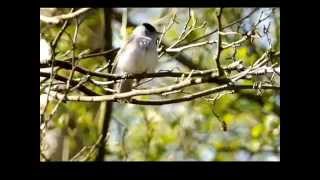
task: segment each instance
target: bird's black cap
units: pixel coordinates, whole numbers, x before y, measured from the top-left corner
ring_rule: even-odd
[[[144,23],[141,25],[145,26],[148,31],[152,32],[156,32],[156,30],[151,24],[147,23]]]

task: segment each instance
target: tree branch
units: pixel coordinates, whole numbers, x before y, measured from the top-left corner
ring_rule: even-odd
[[[50,80],[49,89],[49,93],[47,94],[50,94],[50,91],[52,86],[53,80],[55,76],[54,65],[55,55],[55,51],[57,44],[61,37],[63,33],[66,29],[69,23],[69,20],[66,20],[57,34],[54,39],[51,43],[52,51],[52,55],[51,60],[52,62],[51,67]],[[47,121],[44,121],[44,114],[47,108],[49,99],[49,96],[47,96],[45,104],[43,110],[40,114],[41,119],[40,120],[45,122]],[[74,11],[73,10],[73,8],[72,8],[70,12]],[[46,127],[46,122],[45,124]]]
[[[46,23],[57,24],[64,20],[65,20],[69,19],[74,18],[86,12],[92,8],[80,8],[80,9],[74,12],[66,14],[64,14],[56,16],[50,17],[43,15],[40,14],[40,21],[42,21]]]
[[[117,53],[120,48],[113,48],[115,49],[111,49],[104,51],[95,53],[87,54],[82,55],[74,58],[75,60],[79,60],[89,58],[103,56],[113,56]],[[72,61],[72,57],[64,59],[56,59],[56,61],[65,62],[70,62]],[[51,60],[46,64],[40,64],[40,68],[44,68],[49,67],[50,64],[52,64],[52,60]]]
[[[117,74],[105,73],[93,71],[91,71],[83,67],[77,66],[75,66],[75,71],[76,71],[83,74],[88,75],[104,78],[109,78],[109,80],[118,80],[122,79],[147,78],[169,77],[174,77],[189,76],[193,77],[200,76],[205,76],[217,72],[217,69],[201,70],[196,70],[193,72],[172,72],[168,71],[166,72],[148,73],[141,74],[121,75]],[[72,64],[68,62],[57,60],[54,63],[55,66],[58,66],[67,69],[72,69]],[[230,71],[235,70],[239,70],[240,66],[240,61],[237,61],[237,62],[222,68],[225,70],[229,70]]]
[[[258,89],[258,88],[257,86],[249,85],[230,85],[226,84],[224,85],[207,90],[199,92],[194,94],[188,95],[178,98],[167,99],[155,100],[140,100],[133,98],[130,101],[130,103],[134,104],[143,105],[161,105],[177,103],[188,101],[198,98],[206,96],[212,94],[220,92],[227,90],[235,90],[237,91],[247,89]],[[259,87],[261,89],[270,89],[279,90],[281,86],[262,85],[263,86]]]
[[[82,85],[79,85],[78,89],[82,92],[86,94],[86,95],[93,96],[97,96],[100,94],[93,92],[95,91],[93,91]],[[56,74],[54,78],[55,79],[59,81],[66,82],[68,81],[68,78],[61,76],[57,74]],[[70,84],[73,86],[77,86],[80,82],[81,81],[71,80],[70,79]],[[44,72],[40,72],[40,76],[43,77],[50,77],[50,73]]]
[[[221,43],[222,41],[220,31],[221,33],[221,26],[222,28],[221,21],[221,17],[223,9],[224,8],[220,8],[218,13],[216,17],[217,17],[218,27],[218,38],[217,43],[218,41],[217,45],[216,50],[217,48],[216,57],[214,59],[216,63],[218,71],[218,75],[221,76],[223,75],[223,69],[221,68],[220,59],[220,55],[222,50]]]
[[[170,92],[177,90],[179,90],[186,87],[198,84],[207,83],[219,82],[229,86],[232,81],[231,85],[232,84],[241,79],[245,77],[251,73],[256,73],[254,72],[258,69],[255,67],[251,67],[235,75],[230,79],[222,79],[217,75],[212,75],[209,77],[202,77],[191,79],[193,78],[188,77],[184,80],[178,83],[179,84],[172,85],[165,87],[156,88],[147,90],[133,90],[129,92],[109,95],[97,96],[70,96],[66,97],[67,100],[74,101],[86,101],[90,102],[103,101],[115,101],[118,99],[131,97],[135,96],[160,94]],[[49,95],[57,99],[58,99],[62,98],[61,94],[57,93],[53,94],[53,93]],[[262,75],[264,74],[262,73],[258,75]],[[267,73],[266,70],[264,73]]]
[[[234,21],[231,23],[221,28],[221,30],[223,30],[232,26],[236,24],[240,23],[251,16],[251,15],[255,13],[259,8],[256,8],[247,15],[242,18],[239,19]],[[197,41],[207,37],[219,31],[218,30],[217,28],[216,30],[214,30],[211,32],[204,35],[189,42],[187,43],[193,43]]]

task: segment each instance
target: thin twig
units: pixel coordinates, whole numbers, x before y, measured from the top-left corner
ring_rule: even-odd
[[[242,22],[246,19],[248,18],[258,10],[260,8],[256,8],[247,15],[242,18],[238,19],[227,25],[221,28],[221,30],[223,30],[230,27],[234,25]],[[219,29],[217,29],[213,31],[204,35],[189,42],[187,43],[193,43],[197,41],[207,37],[219,31],[217,30]]]
[[[55,37],[55,38],[51,43],[52,54],[51,61],[52,61],[51,70],[50,79],[49,90],[48,94],[50,94],[51,89],[52,85],[55,75],[54,67],[55,53],[56,47],[58,42],[61,37],[61,36],[66,29],[68,25],[69,21],[67,20],[66,20],[60,30]],[[47,123],[45,122],[47,122],[44,118],[44,113],[45,113],[48,106],[49,98],[49,96],[47,96],[45,104],[42,112],[40,112],[40,119],[44,124],[43,128],[46,129]],[[73,7],[70,11],[71,12],[73,11]]]
[[[65,91],[63,96],[64,98],[60,99],[53,109],[49,116],[48,120],[51,120],[52,116],[53,117],[61,103],[65,100],[65,96],[66,97],[70,89],[70,83],[73,77],[75,70],[75,57],[76,43],[78,35],[79,22],[77,18],[75,18],[76,24],[74,34],[72,41],[72,69],[66,84],[66,91]]]
[[[174,48],[169,48],[165,49],[165,52],[182,52],[182,51],[190,48],[199,47],[205,45],[217,43],[217,41],[213,40],[209,40],[211,41],[207,41],[191,44],[189,44],[187,45]]]
[[[257,89],[258,88],[251,86],[253,85],[230,85],[227,84],[217,87],[207,90],[201,91],[196,93],[181,97],[177,98],[168,99],[154,100],[142,100],[133,98],[129,100],[131,104],[148,105],[157,105],[155,106],[161,105],[177,103],[188,101],[202,97],[212,94],[220,92],[227,90],[234,90],[236,91],[248,89],[249,90]],[[279,90],[281,86],[263,85],[262,84],[261,89],[268,89]]]
[[[159,48],[158,46],[159,51],[161,51],[161,47],[160,46],[166,33],[167,33],[170,28],[171,30],[171,28],[175,21],[176,15],[176,13],[174,13],[167,26],[164,27],[161,35],[159,41]]]
[[[88,160],[92,154],[99,144],[102,139],[102,135],[100,135],[97,140],[92,146],[91,144],[90,150],[89,147],[90,146],[85,146],[75,155],[69,160],[72,161],[79,161],[82,159],[79,159],[80,157],[84,155],[85,152],[89,149],[89,151],[84,157],[82,160],[84,161]]]
[[[246,36],[243,36],[240,40],[236,41],[233,42],[224,46],[222,46],[222,49],[226,49],[231,47],[235,47],[240,44],[247,40],[249,36],[245,35]]]
[[[177,45],[183,41],[188,35],[189,34],[191,34],[189,33],[193,31],[191,30],[193,27],[186,33],[187,29],[188,29],[188,25],[191,19],[191,8],[188,8],[188,18],[187,22],[186,22],[183,30],[180,34],[178,38],[175,43],[172,44],[169,48],[169,49],[176,46]]]
[[[227,123],[222,119],[214,109],[215,106],[217,102],[221,97],[225,95],[234,93],[234,91],[230,91],[230,92],[223,93],[219,93],[214,97],[216,98],[210,99],[207,100],[213,101],[212,106],[212,112],[217,119],[220,123],[221,124],[221,128],[223,131],[227,131],[228,129]]]
[[[222,41],[220,31],[222,31],[221,27],[222,27],[221,21],[221,17],[223,9],[224,8],[220,8],[218,13],[216,17],[217,17],[218,27],[218,37],[216,51],[216,56],[214,58],[215,61],[217,66],[218,71],[218,75],[221,76],[223,76],[223,69],[221,68],[220,59],[220,55],[222,50],[221,43]]]
[[[100,94],[96,93],[93,91],[89,89],[81,84],[80,85],[81,81],[72,80],[71,79],[70,84],[75,87],[79,90],[87,95],[98,95]],[[56,74],[54,78],[55,79],[59,81],[66,82],[67,82],[68,78],[61,76],[57,74]],[[43,77],[48,77],[46,78],[50,77],[51,74],[46,72],[40,72],[40,76]],[[75,90],[72,87],[71,91]]]
[[[77,11],[68,13],[69,14],[64,14],[56,16],[51,17],[43,15],[40,14],[40,20],[46,23],[57,24],[64,20],[71,19],[76,17],[91,9],[92,8],[82,8],[78,10]]]
[[[165,52],[167,49],[171,49],[173,48],[185,40],[189,35],[190,34],[194,31],[205,27],[206,26],[206,22],[204,22],[204,23],[197,27],[191,27],[186,33],[186,29],[183,31],[175,42],[167,48],[166,47]]]
[[[76,60],[81,60],[94,57],[105,56],[111,54],[116,54],[120,48],[116,48],[112,49],[101,52],[88,54],[80,55],[79,56],[74,58]],[[67,62],[71,62],[72,60],[72,56],[71,58],[61,59],[54,59],[57,61]],[[51,60],[46,64],[40,64],[40,68],[44,68],[48,67],[48,65],[52,64],[52,60]]]

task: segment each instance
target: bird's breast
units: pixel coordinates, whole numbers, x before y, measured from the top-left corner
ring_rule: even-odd
[[[158,60],[156,48],[152,48],[150,49],[147,47],[150,42],[142,40],[141,41],[137,41],[135,46],[127,46],[125,50],[122,53],[119,58],[118,66],[121,70],[123,72],[136,74],[134,73],[137,73],[152,72],[157,64],[157,58]]]

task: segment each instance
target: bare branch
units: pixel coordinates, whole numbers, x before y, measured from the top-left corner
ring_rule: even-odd
[[[56,16],[50,17],[43,15],[40,14],[40,20],[46,23],[57,24],[64,20],[65,20],[69,19],[74,18],[86,12],[92,8],[80,8],[80,9],[74,12],[68,13],[69,14],[64,14]]]
[[[243,78],[249,74],[252,70],[256,70],[258,68],[254,67],[250,67],[250,68],[235,75],[230,79],[220,79],[218,75],[212,75],[209,77],[201,77],[192,79],[189,77],[186,79],[178,83],[179,84],[172,85],[165,87],[156,88],[147,90],[133,90],[129,92],[109,95],[97,96],[67,96],[66,99],[70,101],[87,101],[91,102],[100,101],[114,101],[118,99],[131,97],[135,96],[146,95],[160,94],[169,92],[181,89],[190,86],[198,84],[207,83],[217,82],[224,83],[229,86],[231,84],[227,82],[235,82]],[[50,96],[51,96],[58,99],[64,98],[61,94],[57,93],[51,93]]]
[[[216,51],[216,56],[214,58],[215,61],[217,66],[218,71],[218,75],[221,76],[223,75],[223,69],[221,68],[220,61],[220,55],[222,50],[221,43],[222,41],[220,31],[222,31],[221,17],[223,9],[224,8],[220,8],[218,13],[216,17],[217,17],[218,27],[218,37]]]
[[[133,98],[130,101],[130,103],[134,104],[145,105],[160,105],[178,103],[188,101],[201,97],[202,97],[219,92],[221,92],[227,90],[235,90],[237,91],[247,89],[257,89],[257,87],[253,87],[252,85],[230,85],[226,84],[224,85],[207,90],[203,91],[190,95],[185,96],[178,98],[169,99],[153,100],[140,100]],[[279,90],[280,88],[280,86],[263,85],[259,88],[264,89],[270,89]]]
[[[66,84],[66,89],[64,93],[63,98],[61,98],[55,106],[52,111],[49,115],[48,121],[49,119],[50,121],[52,117],[53,117],[61,103],[65,100],[65,98],[67,95],[70,89],[70,83],[73,77],[75,70],[75,57],[76,43],[78,35],[79,22],[77,18],[75,18],[76,25],[75,28],[74,35],[72,41],[72,69]]]
[[[73,86],[78,86],[78,88],[79,90],[87,95],[92,96],[96,95],[96,96],[100,94],[96,93],[93,91],[82,85],[78,85],[79,83],[79,81],[73,80],[71,80],[70,83]],[[64,77],[57,74],[56,74],[54,78],[57,80],[64,82],[67,82],[68,79]],[[42,72],[40,72],[40,76],[43,77],[50,77],[50,73]]]
[[[224,46],[222,46],[222,49],[226,49],[231,47],[235,47],[235,46],[240,44],[247,40],[248,38],[247,34],[246,36],[243,36],[240,40],[236,41],[233,42]]]
[[[176,13],[174,13],[171,19],[170,20],[170,21],[167,26],[164,27],[161,35],[159,41],[159,48],[158,46],[159,51],[160,51],[162,47],[160,47],[161,44],[163,40],[164,36],[172,26],[174,24],[176,16]]]
[[[102,52],[94,53],[79,55],[79,56],[74,58],[75,60],[79,60],[84,59],[95,57],[104,56],[111,54],[116,54],[120,48],[115,48],[113,49],[107,50]],[[56,61],[71,62],[72,60],[72,56],[71,58],[61,59],[55,59]],[[47,64],[40,64],[40,68],[45,68],[52,63],[52,60],[47,62],[49,63]]]
[[[231,23],[221,28],[221,30],[223,30],[230,27],[234,25],[242,22],[246,19],[248,18],[258,10],[260,8],[256,8],[247,15],[242,18],[239,19],[234,21]],[[195,39],[190,42],[187,43],[193,43],[197,41],[207,37],[219,31],[218,30],[217,28],[216,30],[215,30],[200,37]]]
[[[108,78],[111,80],[118,80],[126,78],[129,79],[140,78],[145,78],[166,77],[180,77],[183,75],[187,76],[191,73],[189,72],[169,72],[171,71],[164,72],[152,73],[125,75],[127,76],[117,74],[105,73],[95,71],[91,71],[83,67],[77,66],[75,66],[75,71],[76,71],[83,74],[93,76],[104,78]],[[217,69],[211,69],[207,70],[196,70],[196,72],[193,72],[192,77],[199,76],[203,76],[211,74],[217,72]],[[55,63],[56,66],[62,67],[66,69],[72,69],[72,65],[70,63],[56,60]],[[223,67],[223,69],[228,70],[237,70],[238,68],[239,62],[234,64]]]
[[[176,48],[172,48],[170,47],[164,50],[167,52],[181,52],[186,49],[197,47],[199,47],[205,45],[217,43],[216,41],[210,40],[211,41],[206,41],[192,44],[184,45],[186,46],[181,46]]]
[[[52,62],[51,67],[50,82],[49,86],[49,90],[48,94],[50,94],[51,89],[52,85],[55,75],[54,66],[55,54],[55,50],[58,42],[61,37],[61,36],[66,29],[68,25],[68,20],[66,20],[61,28],[54,39],[51,44],[52,53],[51,60]],[[47,121],[45,121],[44,116],[44,112],[45,114],[48,104],[49,100],[49,96],[47,96],[45,104],[43,109],[40,113],[40,121],[43,122],[44,122],[44,129],[46,129]],[[73,10],[73,8],[72,8],[70,12],[74,11]]]

